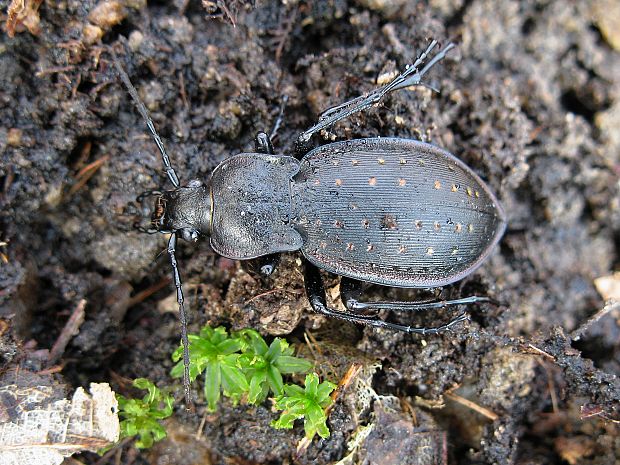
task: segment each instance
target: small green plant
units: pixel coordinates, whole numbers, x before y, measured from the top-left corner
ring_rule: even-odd
[[[169,394],[163,392],[147,379],[143,378],[134,379],[133,386],[139,389],[148,390],[147,394],[141,399],[127,398],[117,393],[120,421],[120,439],[128,437],[138,436],[135,444],[137,448],[149,448],[156,442],[166,437],[166,432],[159,421],[172,415],[174,398]]]
[[[304,428],[307,439],[312,439],[316,433],[323,438],[327,438],[330,434],[326,424],[327,417],[324,409],[333,403],[330,394],[336,388],[335,384],[326,381],[319,384],[319,379],[316,373],[309,373],[305,379],[305,389],[295,385],[285,385],[284,388],[285,395],[278,399],[275,405],[277,409],[284,410],[279,419],[272,422],[272,426],[279,429],[291,429],[296,419],[304,418]]]
[[[203,371],[205,380],[204,391],[208,410],[212,412],[216,410],[222,389],[226,396],[231,398],[237,403],[241,396],[249,390],[249,385],[239,362],[240,351],[246,348],[247,342],[241,337],[235,335],[229,336],[225,328],[219,327],[214,329],[206,325],[198,335],[188,335],[190,354],[190,380],[194,381]],[[171,370],[171,377],[183,377],[182,346],[173,353],[172,360],[178,363]]]
[[[263,402],[271,391],[276,399],[276,408],[283,410],[281,418],[271,424],[277,428],[292,428],[295,419],[305,418],[304,426],[307,438],[312,438],[316,433],[324,438],[329,436],[324,409],[333,402],[329,396],[335,387],[334,383],[324,382],[319,384],[318,375],[311,373],[306,376],[305,389],[299,386],[283,383],[283,374],[306,373],[314,366],[310,361],[293,356],[294,351],[284,339],[276,338],[268,345],[259,333],[254,330],[247,329],[229,334],[224,327],[212,328],[206,325],[198,335],[188,335],[190,354],[190,380],[194,381],[200,374],[204,373],[205,384],[204,391],[208,410],[212,412],[216,410],[221,395],[229,397],[236,403],[246,394],[248,403],[255,404]],[[174,353],[172,357],[176,363],[171,372],[172,376],[178,378],[183,376],[182,345]]]
[[[249,379],[248,403],[257,404],[265,401],[270,389],[278,398],[284,394],[283,374],[304,373],[310,370],[313,365],[310,361],[293,356],[294,351],[285,339],[277,338],[268,346],[260,334],[253,330],[243,330],[239,334],[246,339],[248,343],[246,352],[239,359],[240,364]]]
[[[190,380],[194,380],[203,372],[205,380],[204,394],[210,411],[215,411],[222,392],[226,396],[232,398],[234,402],[238,402],[242,395],[247,394],[249,403],[257,404],[265,400],[270,390],[277,396],[281,396],[283,392],[282,374],[300,373],[307,372],[312,366],[312,362],[293,356],[293,349],[285,340],[277,338],[268,346],[260,334],[254,330],[246,329],[229,335],[224,327],[212,328],[206,325],[198,335],[189,335],[190,351]],[[183,376],[182,347],[179,347],[173,355],[173,360],[177,363],[170,373],[174,378]]]

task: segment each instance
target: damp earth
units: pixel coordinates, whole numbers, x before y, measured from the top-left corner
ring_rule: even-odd
[[[169,437],[146,452],[124,443],[119,463],[307,464],[316,463],[447,464],[614,464],[620,456],[620,310],[612,298],[619,296],[620,278],[620,10],[613,0],[578,2],[489,0],[408,2],[402,0],[217,2],[120,0],[45,2],[26,0],[15,21],[4,20],[0,51],[0,374],[16,369],[50,373],[69,390],[95,382],[108,382],[117,393],[132,395],[131,380],[142,376],[171,389],[177,401],[175,415],[165,423]],[[216,413],[206,413],[200,381],[193,384],[196,413],[185,411],[181,383],[169,375],[180,332],[164,236],[142,234],[133,227],[151,214],[136,198],[141,192],[168,187],[157,149],[113,67],[108,50],[113,45],[153,119],[181,180],[207,179],[211,170],[230,155],[253,151],[253,135],[274,125],[286,95],[283,123],[274,142],[276,152],[290,154],[297,135],[312,125],[322,110],[369,91],[412,63],[432,38],[458,45],[428,76],[429,87],[397,92],[367,111],[340,122],[316,139],[316,144],[365,137],[388,136],[422,140],[447,149],[476,171],[499,197],[508,215],[508,228],[499,246],[477,272],[442,291],[441,299],[483,294],[497,301],[468,307],[471,320],[440,336],[405,335],[328,320],[312,313],[303,288],[300,255],[286,253],[271,278],[259,277],[248,265],[217,256],[207,242],[179,243],[177,253],[186,292],[190,333],[207,324],[259,330],[265,337],[284,336],[305,356],[316,361],[319,375],[338,383],[352,366],[362,366],[356,378],[339,397],[327,420],[332,436],[297,449],[304,432],[301,421],[291,430],[275,430],[269,425],[277,416],[270,399],[258,406],[222,401]],[[438,325],[455,315],[445,310],[418,314],[381,314],[399,324]],[[83,304],[84,321],[52,364],[49,355],[70,317]],[[370,299],[425,299],[429,293],[373,287],[366,292]],[[338,306],[338,278],[325,275],[329,299]],[[99,456],[85,452],[78,459],[85,464],[97,463]],[[21,2],[1,1],[3,12]]]

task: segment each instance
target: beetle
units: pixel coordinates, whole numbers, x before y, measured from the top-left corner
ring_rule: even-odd
[[[399,302],[364,302],[361,282],[406,288],[437,288],[463,279],[483,263],[503,235],[507,222],[503,207],[482,179],[452,154],[434,145],[410,139],[376,137],[335,142],[309,150],[313,135],[342,119],[376,104],[388,93],[412,86],[427,86],[421,78],[455,46],[451,42],[429,59],[438,42],[433,40],[415,62],[389,83],[369,93],[329,109],[320,115],[317,124],[300,134],[295,144],[295,157],[276,153],[268,134],[261,132],[255,138],[255,151],[231,156],[216,167],[207,181],[193,180],[182,187],[150,116],[114,53],[115,65],[160,151],[165,171],[174,189],[144,193],[156,196],[151,228],[144,232],[170,234],[167,250],[171,262],[182,326],[185,372],[185,395],[189,401],[189,360],[183,290],[175,252],[178,237],[193,242],[208,236],[214,252],[232,259],[243,260],[260,259],[263,274],[273,273],[278,253],[300,250],[304,258],[304,277],[306,292],[312,308],[318,313],[351,322],[410,333],[438,334],[469,318],[464,312],[442,326],[430,328],[405,326],[379,319],[378,310],[424,310],[491,300],[483,295],[445,301]],[[346,311],[328,308],[319,269],[341,275],[340,292]]]

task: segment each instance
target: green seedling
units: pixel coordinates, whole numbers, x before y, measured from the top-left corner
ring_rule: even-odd
[[[330,394],[336,388],[335,384],[326,381],[319,384],[319,379],[317,373],[309,373],[305,379],[305,389],[295,385],[284,385],[284,396],[277,400],[275,407],[283,411],[279,419],[272,422],[272,427],[280,429],[291,429],[296,419],[304,418],[304,428],[307,439],[312,439],[316,433],[323,438],[327,438],[330,434],[326,424],[327,417],[324,409],[333,403]]]
[[[190,355],[190,380],[194,381],[203,371],[205,382],[204,391],[208,410],[212,412],[216,410],[222,392],[228,397],[232,398],[235,403],[249,390],[249,385],[245,375],[239,363],[240,351],[246,348],[247,343],[243,337],[229,336],[225,328],[219,327],[214,329],[206,325],[198,335],[188,335]],[[178,363],[171,370],[171,375],[178,378],[183,376],[182,347],[180,347],[173,353],[172,360]]]
[[[141,399],[133,399],[117,394],[120,421],[120,439],[137,436],[135,443],[137,448],[150,448],[154,442],[160,441],[166,437],[166,432],[159,421],[171,416],[173,411],[173,397],[169,394],[163,392],[147,379],[143,378],[134,379],[133,386],[139,389],[148,390],[147,394]]]
[[[275,338],[269,346],[267,344],[259,333],[253,330],[243,330],[238,334],[247,340],[247,348],[245,352],[239,359],[239,363],[246,375],[249,383],[248,402],[252,404],[262,403],[267,397],[270,389],[276,397],[281,397],[284,393],[283,374],[305,373],[314,366],[310,361],[293,356],[294,350],[285,339]]]
[[[209,412],[215,411],[222,393],[237,402],[247,393],[247,403],[257,404],[264,401],[271,390],[276,398],[275,407],[284,411],[279,419],[271,423],[275,428],[292,428],[296,419],[305,418],[304,426],[306,435],[310,440],[316,433],[324,438],[329,436],[324,409],[332,403],[330,394],[336,387],[333,383],[327,382],[319,383],[318,375],[314,373],[306,375],[305,388],[283,383],[283,374],[303,373],[309,371],[313,366],[312,362],[293,356],[294,351],[285,339],[275,338],[269,346],[259,333],[253,330],[247,329],[229,334],[224,327],[212,328],[206,325],[198,335],[189,335],[190,363],[190,380],[194,381],[200,374],[204,373],[205,381],[204,391]],[[182,346],[173,353],[173,360],[177,363],[171,371],[172,376],[178,378],[183,375]]]

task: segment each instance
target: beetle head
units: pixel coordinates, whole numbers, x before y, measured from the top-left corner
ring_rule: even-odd
[[[146,197],[155,197],[154,207],[151,216],[151,228],[137,228],[148,233],[178,233],[182,239],[193,242],[197,241],[201,235],[209,235],[211,230],[211,216],[212,207],[209,189],[198,181],[192,181],[186,186],[167,191],[150,191],[141,195],[138,199],[140,201]]]

